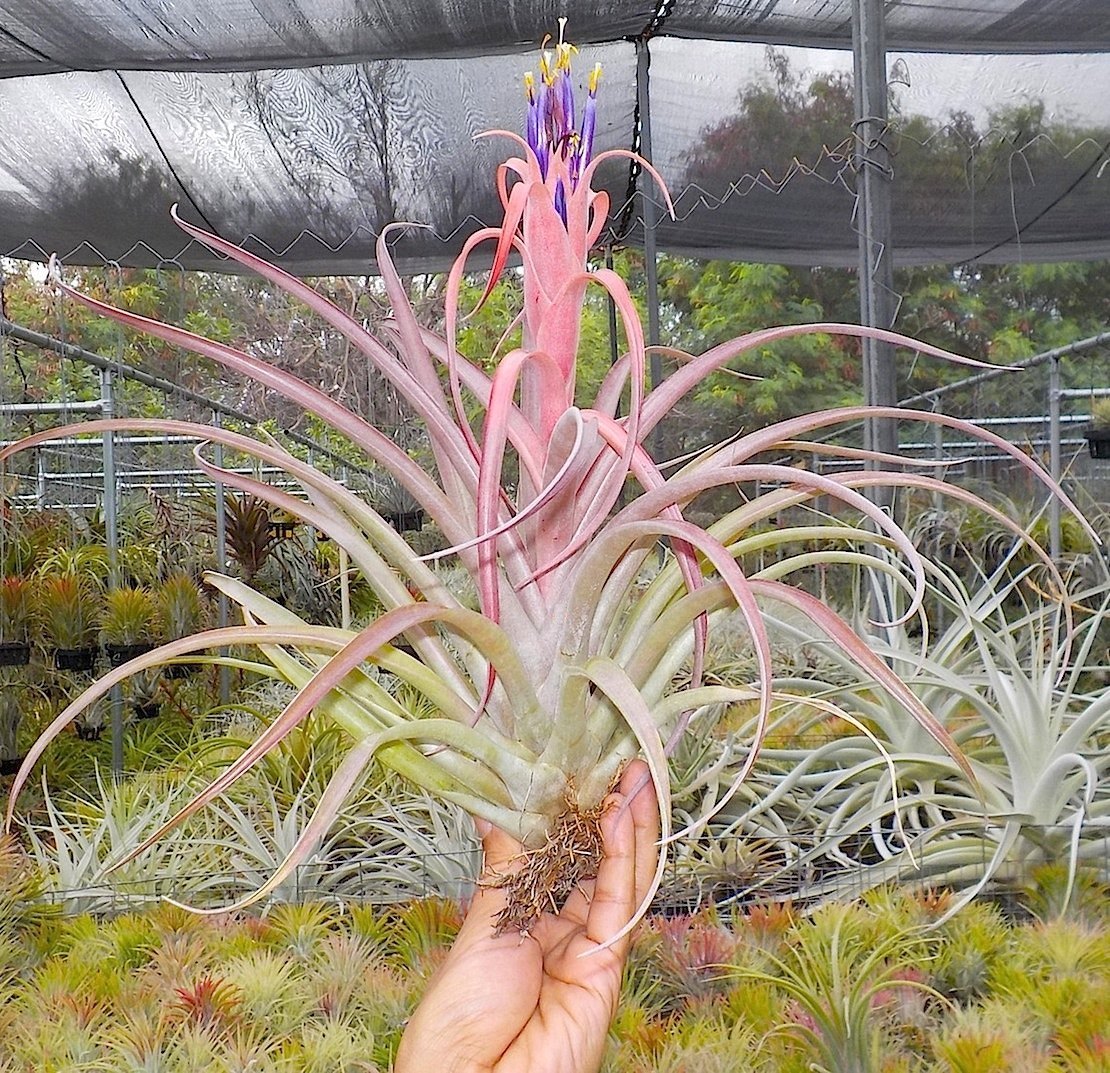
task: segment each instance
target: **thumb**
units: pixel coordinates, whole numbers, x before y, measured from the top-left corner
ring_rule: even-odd
[[[474,818],[475,829],[483,845],[485,870],[503,872],[523,854],[523,845],[513,837],[486,820]]]

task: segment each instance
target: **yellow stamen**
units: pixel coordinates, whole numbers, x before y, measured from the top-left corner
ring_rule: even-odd
[[[571,65],[571,58],[578,51],[576,47],[570,44],[561,42],[557,47],[556,52],[556,70],[569,72]]]
[[[601,67],[600,63],[596,63],[589,75],[587,81],[587,86],[589,94],[596,94],[599,80],[601,75]]]

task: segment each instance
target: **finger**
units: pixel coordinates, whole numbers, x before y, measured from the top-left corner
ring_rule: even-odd
[[[620,790],[625,794],[632,817],[635,833],[635,894],[637,906],[646,894],[654,877],[659,852],[659,815],[657,798],[647,765],[641,760],[636,760],[629,764],[622,777]]]
[[[586,934],[589,939],[600,944],[609,940],[629,921],[636,906],[636,864],[637,834],[632,811],[624,806],[625,798],[620,792],[610,795],[606,800],[601,822],[603,854],[586,923]],[[615,953],[621,956],[628,943],[626,938],[614,946]]]
[[[522,844],[510,835],[491,824],[487,824],[480,832],[484,854],[484,873],[500,875],[518,866],[524,852]]]
[[[487,941],[506,903],[505,892],[498,881],[518,867],[524,851],[522,845],[510,835],[486,821],[476,819],[475,828],[482,840],[483,862],[479,880],[467,911],[457,945],[466,946],[470,941]]]

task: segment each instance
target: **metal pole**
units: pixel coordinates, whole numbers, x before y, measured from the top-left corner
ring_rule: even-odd
[[[610,293],[607,303],[607,320],[609,336],[610,362],[611,366],[616,364],[619,359],[619,347],[617,335],[617,314],[616,303]],[[613,249],[611,245],[607,245],[605,252],[605,265],[608,270],[613,271],[614,267]]]
[[[1053,480],[1059,483],[1062,474],[1061,445],[1061,403],[1060,380],[1060,357],[1055,357],[1050,361],[1049,374],[1048,404],[1050,423],[1050,474]],[[1058,562],[1062,550],[1060,502],[1057,496],[1049,494],[1049,507],[1050,556]]]
[[[217,480],[214,486],[216,501],[216,554],[219,571],[224,574],[228,568],[226,533],[226,514],[223,483]],[[221,704],[228,705],[230,698],[230,668],[222,664],[219,668],[219,699]],[[218,595],[217,602],[219,627],[224,628],[229,624],[229,602],[226,594],[221,591]],[[217,467],[223,468],[223,445],[216,441],[214,445],[214,460]],[[218,429],[222,424],[219,411],[213,411],[212,425]],[[222,648],[217,651],[220,656],[226,656],[228,652],[227,648]]]
[[[74,412],[96,412],[101,410],[103,405],[102,399],[83,402],[47,403],[25,403],[0,405],[0,415],[39,414],[66,414]]]
[[[893,169],[887,141],[888,111],[885,30],[883,0],[853,0],[852,17],[853,34],[856,153],[859,239],[859,283],[861,323],[866,326],[892,328],[896,312],[892,265],[892,217],[891,206]],[[867,338],[863,342],[863,375],[865,403],[891,407],[897,404],[894,346]],[[898,434],[896,421],[866,421],[864,441],[868,449],[897,454]]]
[[[120,583],[118,544],[118,488],[117,484],[114,445],[114,433],[110,430],[103,432],[103,477],[105,536],[108,553],[110,587],[115,590]],[[116,782],[122,779],[124,763],[123,742],[123,697],[121,684],[116,684],[110,688],[111,771]],[[100,368],[101,403],[99,407],[103,418],[108,419],[114,418],[113,376],[110,368]]]
[[[973,375],[937,388],[911,396],[903,400],[898,404],[904,407],[935,399],[956,390],[979,385],[999,377],[1009,375],[1017,371],[1024,371],[1061,358],[1082,353],[1088,350],[1110,345],[1110,332],[1103,332],[1076,342],[1048,350],[1008,366],[1004,366]]]
[[[644,190],[651,177],[641,169],[640,174],[640,195],[644,228],[644,249],[647,311],[648,319],[647,346],[656,348],[660,341],[656,233],[658,221],[658,206],[652,197]],[[647,162],[652,163],[652,149],[650,95],[650,53],[647,37],[640,37],[636,43],[637,67],[637,103],[640,122],[639,141],[639,153]],[[662,362],[658,351],[653,351],[649,358],[649,384],[653,388],[662,381]],[[660,428],[658,424],[652,435],[653,451],[658,462],[661,444]]]
[[[338,546],[338,563],[340,587],[341,609],[341,624],[343,629],[350,629],[352,618],[350,595],[350,567],[348,554],[341,542]],[[340,473],[345,486],[348,481],[349,475],[345,469]]]
[[[17,325],[0,316],[0,332],[16,339],[56,353],[69,360],[81,361],[100,369],[109,369],[124,378],[201,405],[235,421],[253,427],[261,423],[257,418],[190,390],[170,381],[133,368],[121,362]],[[338,454],[295,431],[289,429],[285,434],[290,439],[310,449],[315,449],[333,461],[342,462],[361,473],[370,474],[370,469],[348,462]],[[9,412],[46,412],[51,404],[16,404],[5,409]],[[99,403],[54,404],[56,409],[70,411],[97,408]]]

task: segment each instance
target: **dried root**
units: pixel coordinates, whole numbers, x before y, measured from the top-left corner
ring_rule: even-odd
[[[558,913],[570,895],[583,881],[596,877],[602,854],[600,820],[604,810],[603,805],[591,810],[581,810],[573,801],[568,801],[566,809],[558,818],[545,846],[523,852],[521,867],[509,874],[495,876],[487,883],[506,892],[507,902],[497,919],[495,929],[498,935],[514,929],[526,936],[543,912]]]

